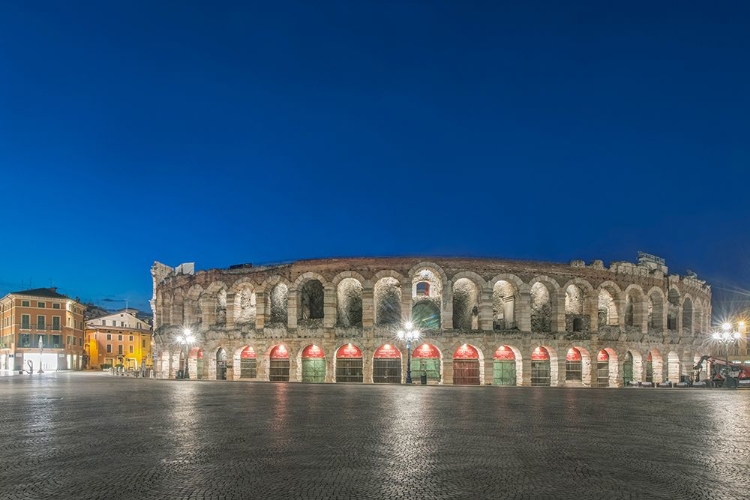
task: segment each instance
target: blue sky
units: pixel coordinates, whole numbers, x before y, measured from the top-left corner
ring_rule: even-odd
[[[574,259],[635,260],[637,249],[663,256],[674,273],[692,269],[717,288],[746,289],[750,273],[747,195],[750,124],[750,5],[746,2],[629,2],[611,6],[611,2],[20,2],[0,3],[0,156],[5,244],[0,247],[0,292],[55,284],[65,293],[91,300],[125,300],[145,308],[151,292],[149,268],[154,259],[172,265],[195,260],[199,269],[317,257],[373,255],[468,255],[563,261]]]

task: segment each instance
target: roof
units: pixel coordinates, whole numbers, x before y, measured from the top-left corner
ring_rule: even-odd
[[[11,294],[18,295],[22,295],[35,297],[54,298],[66,299],[70,298],[65,295],[58,293],[56,288],[39,288],[35,289],[30,289],[28,290],[11,292]]]

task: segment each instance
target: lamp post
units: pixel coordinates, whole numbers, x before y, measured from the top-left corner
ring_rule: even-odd
[[[724,323],[722,326],[722,332],[713,332],[712,337],[717,343],[725,345],[725,365],[724,388],[729,387],[727,380],[729,377],[729,347],[737,342],[741,335],[739,331],[732,331],[732,324],[728,323]],[[742,323],[740,326],[744,326]]]
[[[190,345],[195,341],[195,337],[191,334],[191,330],[186,327],[183,331],[183,335],[178,336],[176,340],[182,347],[182,345],[186,346],[186,351],[184,360],[183,373],[183,378],[188,378],[188,358],[190,349]]]
[[[42,364],[43,344],[43,336],[39,334],[39,341],[38,343],[40,358],[38,374],[43,374]]]
[[[407,369],[406,384],[412,384],[411,371],[410,355],[411,341],[419,338],[419,331],[413,329],[413,325],[412,322],[406,322],[404,325],[404,330],[400,330],[397,335],[400,340],[406,340],[407,354]]]

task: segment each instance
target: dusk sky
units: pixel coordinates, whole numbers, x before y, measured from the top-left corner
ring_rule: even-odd
[[[604,259],[635,261],[639,249],[665,258],[671,272],[695,271],[717,289],[747,289],[750,276],[748,216],[750,169],[750,2],[509,2],[184,2],[129,2],[0,2],[0,150],[4,242],[0,249],[0,293],[55,284],[61,292],[115,308],[129,303],[146,310],[151,293],[150,265],[156,260],[171,265],[194,261],[198,269],[319,257],[412,255],[475,256],[559,261]]]

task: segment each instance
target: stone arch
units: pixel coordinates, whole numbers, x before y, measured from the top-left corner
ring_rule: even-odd
[[[667,308],[667,326],[668,330],[675,331],[679,329],[680,315],[680,308],[682,300],[680,291],[674,286],[670,286],[667,297],[668,301]]]
[[[666,374],[664,368],[663,358],[660,352],[657,348],[653,347],[647,351],[646,358],[644,380],[646,382],[651,382],[655,384],[663,382]]]
[[[484,354],[482,348],[475,343],[463,343],[455,342],[452,350],[453,374],[453,384],[474,385],[481,385],[485,379],[484,364]],[[469,354],[467,357],[465,353]]]
[[[265,298],[264,311],[270,327],[274,324],[281,324],[286,325],[288,322],[288,297],[290,286],[289,281],[280,276],[276,275],[267,279],[260,288],[265,292]]]
[[[355,271],[344,271],[339,273],[331,280],[331,284],[333,287],[337,287],[341,281],[347,278],[352,278],[358,281],[365,288],[371,286],[371,282],[363,277],[364,276],[359,273]]]
[[[696,298],[694,304],[694,315],[693,328],[694,334],[698,335],[705,333],[704,324],[704,306],[703,302],[700,298]]]
[[[607,370],[608,376],[607,387],[620,387],[620,368],[619,358],[616,351],[613,348],[605,347],[600,349],[599,352],[606,352],[608,358],[607,361]],[[599,354],[597,354],[597,358],[598,364],[600,358]]]
[[[685,294],[682,300],[682,326],[683,330],[689,332],[691,335],[693,331],[693,302],[692,298],[689,294]]]
[[[210,283],[201,297],[201,306],[203,317],[203,326],[210,327],[217,325],[222,326],[226,324],[227,308],[227,285],[222,281],[218,280]]]
[[[390,325],[399,325],[401,322],[402,312],[401,308],[402,300],[402,289],[403,277],[397,273],[385,271],[377,274],[374,278],[375,281],[373,289],[374,307],[374,323],[379,326]]]
[[[272,343],[266,350],[264,354],[263,361],[268,368],[266,379],[270,381],[287,382],[291,380],[291,360],[296,358],[296,351],[291,348],[288,343],[282,342]],[[282,357],[285,352],[286,358]],[[283,283],[279,282],[278,285]]]
[[[665,297],[664,292],[658,287],[652,287],[648,292],[648,308],[647,312],[648,316],[648,330],[658,333],[662,332],[664,329],[664,318],[665,308],[664,310]]]
[[[184,301],[184,320],[185,326],[192,328],[200,326],[203,320],[201,298],[203,294],[203,289],[201,285],[195,284],[189,288]]]
[[[431,271],[438,279],[440,286],[440,295],[442,295],[442,287],[449,282],[448,278],[442,268],[436,264],[428,261],[423,261],[412,267],[409,271],[408,275],[411,279],[413,284],[413,297],[414,295],[414,288],[419,277],[417,274],[423,270]]]
[[[496,349],[493,355],[493,385],[510,385],[521,386],[523,379],[523,362],[522,351],[516,346],[509,344],[503,344]],[[503,355],[503,350],[511,350],[515,364],[511,368],[511,373],[506,373],[505,367],[498,363],[504,361],[509,360],[510,356]]]
[[[254,325],[257,312],[257,302],[256,287],[253,281],[248,278],[242,278],[233,284],[230,293],[233,294],[232,315],[233,320],[236,325],[240,325],[249,324]]]
[[[565,352],[566,360],[566,366],[564,378],[566,386],[581,386],[592,387],[592,362],[591,355],[588,349],[578,344],[572,344],[560,349],[560,353]]]
[[[180,288],[176,288],[172,294],[172,300],[171,302],[169,322],[173,325],[181,325],[185,323],[184,312],[185,303],[183,290]]]
[[[554,324],[558,310],[557,306],[559,286],[555,281],[548,277],[544,276],[537,276],[529,282],[531,302],[531,327],[532,331],[541,332],[550,332],[555,331]]]
[[[469,331],[479,329],[479,305],[481,285],[469,277],[461,277],[457,279],[455,277],[452,285],[453,307],[453,328],[457,330]]]
[[[512,329],[516,327],[516,308],[519,301],[519,294],[518,283],[525,286],[517,277],[515,281],[505,280],[498,276],[491,281],[493,312],[493,330],[499,331]]]
[[[319,321],[321,324],[325,316],[325,290],[328,282],[320,274],[312,272],[305,272],[296,279],[290,290],[296,299],[297,316],[298,322],[311,322],[310,326],[314,327]]]
[[[440,342],[433,338],[420,340],[416,346],[413,346],[412,363],[412,370],[413,378],[417,378],[422,370],[427,375],[428,383],[432,382],[442,384],[444,380],[444,353],[447,349]],[[426,345],[438,352],[439,358],[427,357],[420,357],[420,351]]]
[[[531,347],[530,356],[532,361],[531,368],[531,385],[540,385],[559,386],[559,372],[558,368],[559,364],[558,354],[556,349],[549,345],[541,343],[533,343]],[[539,368],[535,366],[535,358],[538,350],[542,349],[546,351],[549,363],[546,368],[549,372],[549,383],[539,382],[543,377],[539,378]],[[535,377],[537,381],[535,384]]]
[[[327,365],[329,356],[325,349],[318,343],[304,343],[297,352],[295,357],[296,361],[296,380],[303,382],[316,383],[322,383],[326,381],[327,375],[326,365]]]
[[[363,285],[361,281],[355,277],[343,277],[339,280],[335,281],[337,301],[337,325],[345,327],[361,327],[363,315]]]
[[[526,292],[530,292],[530,286],[523,282],[523,280],[516,275],[511,273],[500,273],[492,278],[488,283],[487,281],[488,288],[494,288],[495,284],[500,281],[505,281],[513,285],[517,293]]]
[[[622,361],[621,368],[623,384],[628,385],[631,381],[635,383],[639,383],[644,381],[644,359],[641,353],[635,349],[628,349],[622,357]]]
[[[631,284],[624,291],[625,299],[624,324],[628,327],[633,327],[641,329],[645,318],[647,318],[647,307],[645,301],[645,295],[642,288],[636,284]]]
[[[619,325],[620,315],[617,305],[617,299],[621,296],[622,292],[618,285],[610,281],[605,281],[597,287],[598,292],[597,296],[598,324],[600,328],[603,326],[615,326]]]
[[[347,343],[339,344],[333,349],[332,354],[334,381],[338,383],[343,382],[363,383],[365,379],[364,376],[364,360],[373,355],[365,351],[364,345],[359,342],[349,342]],[[360,357],[344,357],[340,351],[353,347],[359,351]]]

